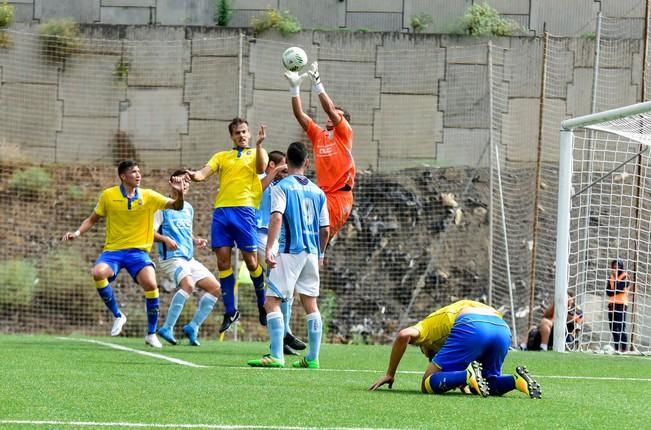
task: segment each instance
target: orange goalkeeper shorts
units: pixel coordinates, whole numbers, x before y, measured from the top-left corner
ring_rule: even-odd
[[[330,238],[332,238],[338,234],[346,222],[351,212],[353,203],[353,195],[352,191],[342,191],[337,191],[326,193],[327,203],[330,221]]]

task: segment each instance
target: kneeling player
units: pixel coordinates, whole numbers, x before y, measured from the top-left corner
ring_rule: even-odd
[[[462,300],[441,308],[413,326],[400,331],[394,342],[386,375],[377,380],[369,389],[374,391],[386,383],[392,389],[398,365],[408,344],[418,345],[430,362],[422,378],[421,389],[423,393],[443,393],[452,389],[469,386],[471,391],[484,397],[488,395],[501,395],[513,390],[518,389],[532,398],[541,398],[541,387],[527,371],[526,367],[518,366],[514,375],[501,375],[501,369],[511,342],[511,334],[500,313],[491,307],[475,301]]]

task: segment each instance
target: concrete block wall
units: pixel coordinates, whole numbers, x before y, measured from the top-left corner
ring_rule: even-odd
[[[433,21],[426,32],[443,33],[458,32],[459,20],[473,3],[479,3],[485,0],[242,0],[237,0],[232,4],[233,14],[229,27],[248,27],[252,17],[259,16],[269,8],[288,11],[299,20],[303,29],[334,30],[344,28],[352,30],[387,31],[407,32],[411,30],[411,18],[422,13],[430,15]],[[181,25],[214,26],[215,0],[9,0],[16,8],[15,20],[20,23],[39,22],[57,17],[71,17],[83,24],[158,25]],[[489,4],[499,11],[504,17],[514,20],[531,34],[540,35],[546,30],[558,36],[577,36],[595,32],[595,17],[600,10],[604,16],[619,19],[618,30],[630,38],[641,37],[644,21],[644,2],[637,0],[579,0],[570,2],[563,0],[488,0]]]

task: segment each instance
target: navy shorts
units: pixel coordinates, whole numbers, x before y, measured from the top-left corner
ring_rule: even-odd
[[[213,249],[223,247],[232,247],[236,244],[239,249],[248,252],[257,252],[257,234],[256,209],[251,207],[224,207],[214,209],[211,228],[211,246]]]
[[[444,371],[456,371],[465,370],[472,361],[479,361],[483,366],[482,373],[484,377],[496,376],[501,374],[502,365],[507,354],[511,343],[511,334],[509,328],[502,318],[495,316],[469,313],[457,318],[446,341],[441,349],[431,361]]]
[[[122,268],[126,269],[134,281],[137,282],[136,278],[137,274],[145,267],[150,266],[156,268],[148,253],[140,249],[124,249],[126,250],[106,251],[102,252],[96,260],[95,265],[102,263],[106,264],[111,268],[113,275],[108,279],[109,283],[114,281]]]

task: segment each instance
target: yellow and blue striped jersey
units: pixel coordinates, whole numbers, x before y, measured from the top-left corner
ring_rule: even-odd
[[[262,186],[256,170],[256,148],[235,148],[230,150],[216,153],[210,159],[207,164],[214,172],[219,174],[219,189],[213,207],[251,207],[258,209],[262,195]],[[265,150],[261,149],[264,153],[265,166],[268,158]]]
[[[104,190],[101,194],[95,210],[96,214],[106,218],[106,231],[104,251],[111,251],[127,249],[139,249],[149,252],[152,246],[154,237],[154,213],[158,210],[163,210],[170,199],[152,190],[137,188],[133,197],[127,197],[122,186],[118,185]]]
[[[450,334],[452,327],[460,312],[466,308],[474,308],[495,309],[485,304],[470,300],[460,300],[437,310],[413,326],[419,331],[419,338],[412,343],[420,346],[421,350],[426,356],[431,357],[440,350]],[[496,310],[497,315],[501,316]]]

